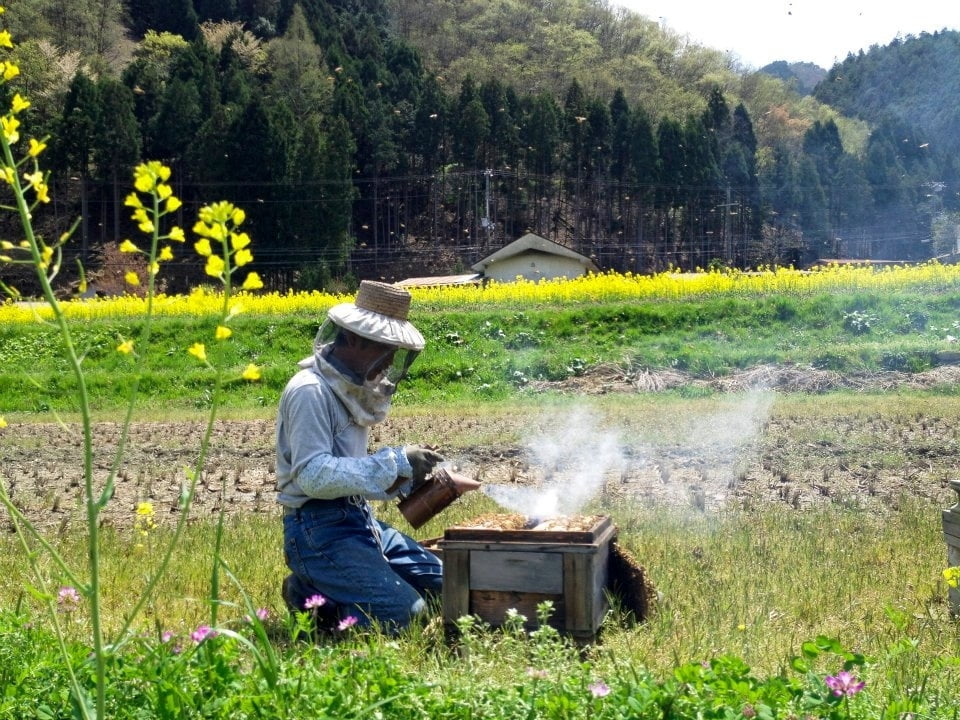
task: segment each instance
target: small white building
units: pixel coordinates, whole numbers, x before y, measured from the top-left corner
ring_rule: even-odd
[[[531,281],[546,279],[579,277],[588,273],[600,273],[599,268],[591,259],[564,246],[532,233],[527,233],[472,266],[473,271],[483,274],[485,280],[493,279],[499,282],[513,282],[518,276]]]

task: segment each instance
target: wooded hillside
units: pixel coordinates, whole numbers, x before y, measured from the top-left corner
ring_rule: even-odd
[[[810,98],[770,74],[745,72],[730,55],[691,44],[667,28],[601,0],[488,1],[378,0],[39,0],[13,5],[3,17],[15,40],[14,59],[24,72],[7,88],[30,97],[29,134],[51,137],[43,166],[51,171],[52,201],[37,218],[47,233],[60,233],[82,215],[73,248],[104,281],[120,260],[107,249],[136,231],[123,204],[132,166],[141,159],[159,159],[172,166],[186,226],[201,203],[227,197],[247,210],[260,274],[275,287],[320,287],[336,281],[458,272],[529,230],[593,257],[602,268],[643,272],[714,265],[803,264],[825,257],[920,259],[955,249],[956,162],[928,138],[933,122],[915,123],[902,111],[894,121],[856,110],[825,90]],[[203,280],[199,262],[183,261],[167,279],[171,292]],[[880,106],[892,87],[864,73],[858,87]],[[865,59],[849,57],[827,80],[836,89],[838,69]],[[904,51],[931,38],[903,40]],[[896,95],[897,108],[909,106],[909,95]],[[952,116],[943,105],[942,126]]]

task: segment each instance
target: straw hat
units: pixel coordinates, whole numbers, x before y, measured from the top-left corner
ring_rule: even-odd
[[[354,302],[339,304],[329,309],[328,318],[337,325],[351,331],[364,338],[410,350],[422,350],[426,344],[422,335],[408,319],[411,297],[408,291],[390,284],[365,280],[361,283]]]

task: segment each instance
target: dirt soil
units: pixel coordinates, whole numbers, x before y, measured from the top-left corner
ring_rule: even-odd
[[[720,445],[688,439],[652,440],[636,433],[622,442],[620,462],[604,470],[592,498],[602,504],[624,501],[681,505],[705,512],[770,503],[797,509],[828,503],[885,511],[895,507],[906,494],[927,498],[946,506],[956,500],[946,483],[955,477],[960,453],[955,426],[939,419],[916,416],[891,418],[878,415],[849,417],[834,428],[824,429],[819,418],[770,416],[736,442]],[[76,426],[12,423],[0,433],[0,478],[20,510],[41,528],[63,529],[83,521],[82,443]],[[138,502],[150,501],[159,523],[175,520],[187,470],[194,464],[204,426],[198,422],[151,422],[132,425],[114,496],[104,512],[105,524],[130,528]],[[273,420],[218,421],[190,515],[197,520],[217,514],[223,502],[228,513],[276,513]],[[713,381],[692,381],[674,372],[629,374],[610,365],[561,383],[529,388],[535,406],[537,391],[546,389],[579,395],[637,392],[697,383],[732,392],[760,385],[771,389],[816,392],[843,387],[884,389],[946,386],[960,381],[960,367],[941,368],[926,374],[851,378],[814,370],[761,368]],[[499,443],[453,447],[458,441],[453,428],[411,427],[408,417],[379,425],[371,439],[376,446],[404,444],[429,429],[458,471],[490,485],[533,490],[556,487],[557,468],[538,463],[522,443]],[[109,473],[121,428],[115,423],[96,424],[95,478],[101,484]],[[520,418],[508,428],[474,428],[478,435],[515,437]],[[0,524],[9,529],[13,524],[0,507]],[[484,423],[508,422],[497,415]]]

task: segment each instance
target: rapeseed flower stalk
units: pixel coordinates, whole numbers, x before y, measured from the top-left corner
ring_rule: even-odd
[[[25,152],[21,141],[19,115],[30,107],[30,102],[15,92],[6,111],[0,113],[0,179],[9,186],[15,204],[0,207],[18,216],[23,239],[15,244],[9,241],[4,244],[0,262],[29,265],[34,269],[51,317],[61,336],[68,366],[76,381],[81,415],[84,491],[87,526],[87,579],[83,583],[59,554],[28,521],[13,503],[4,484],[0,482],[0,499],[7,509],[31,568],[40,588],[48,586],[29,541],[34,538],[51,557],[68,583],[55,597],[50,591],[42,593],[67,671],[69,684],[83,718],[105,718],[106,646],[100,616],[99,513],[105,498],[95,493],[93,482],[93,439],[90,406],[80,355],[75,347],[67,319],[52,289],[52,282],[60,270],[63,245],[71,234],[65,233],[51,243],[35,233],[32,222],[33,214],[39,204],[49,202],[46,177],[38,165],[44,142],[29,143]],[[57,611],[66,602],[79,605],[82,600],[89,604],[94,668],[95,697],[92,704],[74,671]],[[20,73],[16,63],[0,59],[0,84],[5,84]],[[0,48],[12,48],[9,33],[3,29],[0,33]],[[16,288],[0,283],[0,289],[11,298],[20,298]]]
[[[155,513],[153,503],[144,501],[137,504],[135,512],[134,529],[137,534],[143,539],[147,538],[152,530],[156,528]],[[142,543],[138,543],[138,547],[142,547]]]
[[[215,401],[196,465],[181,493],[178,523],[167,545],[154,564],[143,592],[124,616],[124,623],[113,642],[106,639],[102,622],[102,591],[100,575],[100,515],[113,496],[117,474],[123,457],[140,376],[134,372],[130,384],[130,398],[113,462],[106,479],[95,484],[93,458],[93,422],[81,356],[74,342],[70,322],[75,317],[55,295],[51,284],[61,268],[62,250],[73,229],[51,242],[35,233],[32,220],[36,208],[50,201],[46,175],[39,163],[46,146],[45,139],[25,138],[20,115],[30,108],[30,101],[15,92],[6,109],[0,107],[0,181],[8,185],[15,204],[0,207],[18,215],[23,240],[0,240],[0,263],[22,264],[34,268],[46,307],[33,316],[53,323],[61,337],[68,366],[76,383],[82,435],[83,485],[87,540],[86,571],[75,572],[66,560],[13,503],[4,483],[0,483],[0,500],[6,508],[40,590],[35,593],[46,605],[65,666],[76,714],[84,718],[106,718],[107,656],[128,637],[131,625],[164,574],[185,527],[190,501],[205,458],[216,411]],[[186,233],[177,225],[168,226],[168,216],[182,207],[170,184],[170,168],[152,160],[136,167],[133,180],[134,190],[124,200],[145,240],[126,238],[120,242],[120,252],[144,256],[145,276],[130,269],[125,276],[128,283],[146,288],[136,312],[145,318],[138,338],[119,338],[115,351],[134,362],[139,359],[136,350],[149,344],[156,299],[156,279],[163,263],[174,258],[174,245],[186,243]],[[224,202],[201,209],[201,220],[195,228],[203,238],[223,239],[222,254],[208,264],[208,271],[223,280],[222,306],[217,340],[229,339],[231,279],[235,269],[251,263],[250,238],[235,228],[243,222],[243,211]],[[79,609],[84,603],[89,610],[91,681],[79,681],[57,612]],[[143,537],[155,527],[153,505],[144,501],[137,506],[134,528]],[[39,568],[37,545],[50,557],[64,583],[57,591],[49,587],[49,570]],[[19,75],[19,68],[7,59],[0,59],[0,85]],[[248,290],[263,287],[258,275],[249,272],[242,286]],[[13,47],[8,31],[0,29],[0,50]],[[14,300],[20,297],[16,289],[0,282],[0,290]],[[248,379],[258,379],[260,370],[251,364],[242,374]],[[203,343],[196,343],[190,350],[196,354],[207,363]],[[219,569],[219,533],[214,566]],[[217,605],[215,587],[211,606]],[[85,290],[81,266],[81,291]],[[86,687],[92,680],[92,692]]]
[[[240,229],[246,218],[245,212],[226,200],[202,207],[198,214],[199,219],[191,230],[198,236],[193,247],[200,256],[206,258],[205,273],[219,281],[223,285],[213,338],[215,343],[225,342],[234,334],[229,322],[244,309],[241,304],[231,304],[236,271],[253,261],[250,236]],[[213,430],[224,380],[222,369],[213,366],[209,359],[206,343],[197,340],[186,351],[205,366],[215,370],[211,408],[206,428],[202,438],[200,456],[193,474],[194,482],[200,475]],[[221,552],[225,514],[221,506],[213,551],[210,603],[211,625],[216,626],[219,607],[219,589],[221,565]],[[241,286],[246,291],[262,288],[263,284],[256,272],[248,272]],[[261,371],[255,364],[249,364],[239,376],[245,381],[254,382],[260,379]]]

